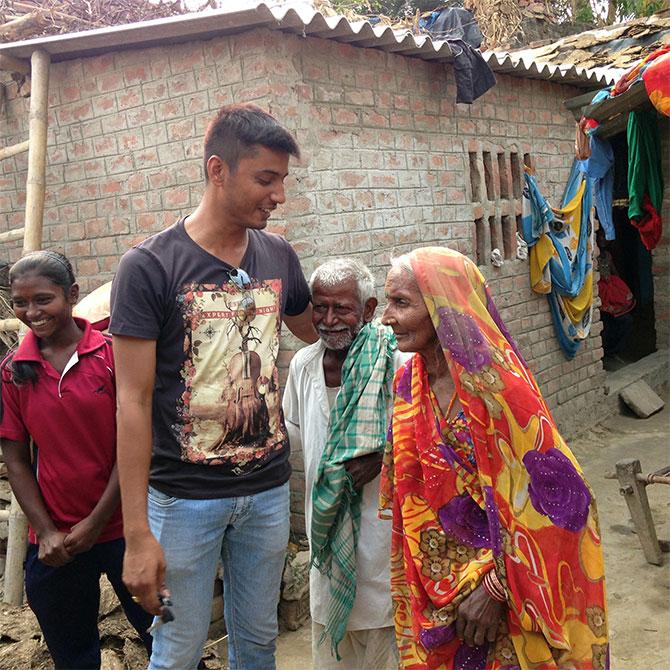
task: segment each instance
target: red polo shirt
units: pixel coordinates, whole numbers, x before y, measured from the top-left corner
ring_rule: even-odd
[[[37,467],[37,480],[48,511],[59,531],[69,532],[71,527],[90,514],[105,490],[116,459],[115,393],[114,368],[111,339],[92,329],[89,322],[76,318],[77,325],[85,332],[75,352],[61,375],[42,357],[36,336],[29,330],[14,354],[6,357],[1,366],[2,384],[2,413],[0,421],[0,438],[27,444],[31,436],[38,448]],[[10,359],[34,362],[37,373],[37,383],[27,382],[18,387],[12,382]],[[113,540],[123,536],[120,505],[97,542]],[[30,542],[37,542],[31,528]]]

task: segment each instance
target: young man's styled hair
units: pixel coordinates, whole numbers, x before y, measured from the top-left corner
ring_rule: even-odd
[[[255,145],[260,145],[273,150],[282,151],[297,158],[301,157],[298,144],[291,134],[277,122],[275,118],[252,103],[241,103],[223,106],[209,125],[205,134],[204,154],[205,177],[207,181],[207,162],[212,155],[217,155],[226,163],[231,172],[235,172],[240,159],[255,154]]]

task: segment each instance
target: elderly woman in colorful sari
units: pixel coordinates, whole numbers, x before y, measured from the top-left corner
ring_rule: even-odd
[[[397,640],[403,669],[486,670],[604,669],[609,667],[602,553],[594,497],[574,457],[562,439],[532,375],[497,312],[479,268],[466,257],[447,248],[421,248],[395,261],[386,281],[387,306],[382,321],[393,328],[400,351],[417,353],[396,373],[394,407],[383,471],[382,507],[392,511],[393,527],[391,579]]]

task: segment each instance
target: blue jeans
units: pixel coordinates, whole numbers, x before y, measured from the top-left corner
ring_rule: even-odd
[[[98,614],[100,599],[99,579],[102,573],[106,575],[118,597],[128,619],[135,629],[150,654],[152,638],[145,632],[151,623],[152,617],[133,601],[121,579],[123,556],[125,545],[123,538],[94,545],[89,551],[76,555],[72,561],[60,567],[49,567],[38,559],[38,546],[31,544],[28,550],[25,573],[27,598],[30,606],[37,618],[56,668],[67,670],[100,668],[101,656],[98,626]]]
[[[149,670],[195,670],[201,657],[210,622],[214,580],[219,559],[223,561],[224,584],[224,614],[227,628],[230,670],[273,670],[275,666],[275,643],[278,632],[277,614],[280,586],[289,534],[289,483],[251,496],[201,500],[174,498],[149,487],[148,512],[151,530],[163,548],[167,564],[166,585],[172,596],[174,621],[160,627],[155,633]]]

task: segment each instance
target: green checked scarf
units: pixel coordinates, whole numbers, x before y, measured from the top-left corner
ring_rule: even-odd
[[[353,342],[343,365],[341,387],[330,413],[329,436],[320,463],[312,497],[313,510],[311,528],[312,563],[330,579],[330,599],[324,637],[330,635],[332,648],[338,659],[337,646],[344,636],[356,593],[356,549],[360,527],[361,509],[361,492],[354,489],[344,464],[351,459],[382,450],[385,445],[390,384],[393,374],[393,354],[397,343],[390,329],[376,321],[367,324],[360,330]]]

